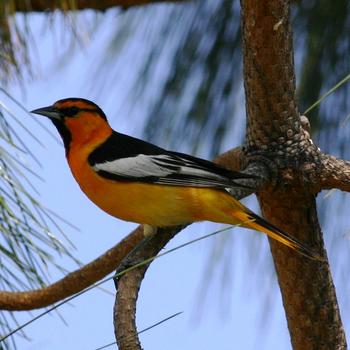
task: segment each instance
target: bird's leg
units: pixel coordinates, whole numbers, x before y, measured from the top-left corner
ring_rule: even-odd
[[[116,290],[118,287],[118,281],[121,276],[123,272],[131,267],[139,264],[143,262],[145,258],[139,257],[139,253],[146,244],[157,234],[158,228],[150,225],[144,224],[143,227],[144,239],[132,249],[132,250],[123,260],[117,268],[115,274],[114,278],[113,278]],[[150,262],[146,263],[149,264]]]
[[[147,224],[143,224],[143,227],[144,237],[147,238],[154,236],[157,233],[158,229],[158,228]]]

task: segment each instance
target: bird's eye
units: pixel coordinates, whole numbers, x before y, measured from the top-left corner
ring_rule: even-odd
[[[69,107],[64,109],[63,111],[66,116],[72,117],[76,115],[79,111],[79,108],[74,106],[73,107]]]

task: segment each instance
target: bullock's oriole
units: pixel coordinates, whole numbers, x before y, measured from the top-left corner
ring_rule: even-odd
[[[85,194],[104,211],[117,218],[150,226],[156,228],[183,224],[204,220],[234,225],[239,224],[245,227],[262,231],[274,239],[312,258],[318,258],[315,253],[296,239],[261,218],[244,206],[230,194],[230,189],[241,186],[238,181],[250,175],[230,171],[211,162],[185,154],[168,151],[147,142],[113,131],[103,111],[93,102],[78,98],[69,98],[58,101],[51,106],[33,110],[32,113],[43,115],[51,119],[63,140],[69,165],[74,177]]]

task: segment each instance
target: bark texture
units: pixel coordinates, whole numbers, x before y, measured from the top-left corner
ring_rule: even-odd
[[[302,128],[295,98],[295,81],[290,13],[290,2],[283,0],[257,1],[251,0],[241,0],[245,83],[247,114],[247,155],[263,155],[273,162],[278,171],[277,180],[259,192],[258,197],[265,217],[272,223],[307,243],[326,259],[322,235],[318,222],[315,200],[317,192],[314,182],[321,173],[323,166],[321,153],[313,144],[307,131]],[[273,255],[280,285],[291,338],[294,349],[346,349],[346,342],[328,262],[311,261],[290,251],[270,240]]]
[[[136,304],[139,290],[144,276],[150,264],[150,262],[122,275],[117,282],[117,291],[114,309],[114,315],[115,335],[119,349],[126,350],[137,350],[142,348],[138,337],[136,323]],[[161,250],[183,227],[173,229],[162,229],[154,236],[146,240],[139,249],[135,250],[124,262],[129,266],[148,259],[157,255]],[[119,267],[116,272],[118,274]]]
[[[321,189],[330,189],[335,188],[344,191],[350,192],[350,162],[325,154],[323,154],[321,160],[322,158],[322,170],[318,182]]]

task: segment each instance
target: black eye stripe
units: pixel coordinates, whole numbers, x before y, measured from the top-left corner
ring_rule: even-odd
[[[72,107],[62,108],[61,111],[64,115],[69,117],[73,117],[80,112],[99,112],[97,109],[93,108],[81,108],[74,106]]]
[[[76,115],[79,111],[79,108],[75,107],[68,107],[66,108],[62,108],[61,111],[65,116],[72,116]]]

